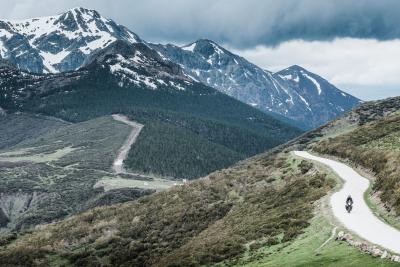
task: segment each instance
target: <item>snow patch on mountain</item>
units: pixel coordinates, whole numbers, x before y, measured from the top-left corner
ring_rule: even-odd
[[[303,77],[304,76],[312,82],[315,86],[317,90],[319,95],[321,94],[322,90],[320,84],[312,77],[305,73],[302,73]]]
[[[196,43],[192,43],[191,45],[187,46],[183,46],[182,49],[186,51],[193,52],[196,45]]]

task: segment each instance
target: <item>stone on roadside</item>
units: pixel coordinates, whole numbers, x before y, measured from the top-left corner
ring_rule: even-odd
[[[386,250],[384,251],[383,252],[381,256],[382,260],[383,259],[389,256],[388,255],[388,254]]]
[[[378,248],[374,246],[371,251],[371,255],[374,257],[379,257],[383,254],[382,250],[381,250]]]
[[[391,260],[395,262],[400,262],[400,256],[396,255],[392,255]]]
[[[343,240],[352,240],[353,238],[351,234],[347,233],[343,236]]]
[[[341,230],[338,234],[336,239],[339,240],[343,240],[344,232],[342,231]]]

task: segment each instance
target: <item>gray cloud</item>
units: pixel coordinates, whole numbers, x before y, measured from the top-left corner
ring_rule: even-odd
[[[268,45],[275,45],[292,39],[315,40],[330,40],[337,37],[370,38],[385,40],[400,38],[400,1],[394,0],[302,0],[298,1],[290,0],[163,0],[134,1],[130,0],[88,0],[84,1],[72,0],[60,0],[56,2],[51,0],[18,0],[14,1],[0,0],[0,17],[12,19],[55,14],[76,6],[81,6],[97,10],[101,13],[121,24],[125,25],[146,40],[157,42],[166,42],[185,43],[204,37],[236,47],[250,47],[261,44]]]

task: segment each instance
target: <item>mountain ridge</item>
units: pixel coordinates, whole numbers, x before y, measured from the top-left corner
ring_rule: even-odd
[[[295,65],[275,73],[262,69],[240,56],[234,54],[213,41],[206,39],[200,39],[196,41],[180,47],[173,45],[149,44],[155,49],[171,60],[180,64],[189,76],[221,91],[239,100],[265,112],[273,112],[301,122],[309,129],[314,128],[332,119],[360,103],[360,100],[341,91],[321,77],[310,72],[299,66]],[[285,71],[295,74],[299,71],[303,71],[302,77],[307,75],[310,82],[284,79],[290,74],[282,75]],[[344,93],[341,95],[335,94],[328,91]],[[325,104],[325,108],[319,107]],[[326,90],[326,94],[321,92]]]

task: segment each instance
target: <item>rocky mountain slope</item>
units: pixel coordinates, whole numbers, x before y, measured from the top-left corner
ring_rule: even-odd
[[[8,60],[20,68],[29,72],[42,73],[48,73],[63,72],[77,69],[82,66],[83,62],[95,51],[104,48],[116,40],[123,40],[130,43],[136,43],[141,41],[139,37],[125,27],[117,24],[111,20],[105,18],[95,11],[83,8],[75,8],[58,15],[17,21],[0,21],[0,56]]]
[[[234,54],[212,41],[201,39],[193,43],[182,47],[171,45],[151,45],[166,57],[181,65],[189,76],[256,108],[266,112],[274,112],[297,121],[302,122],[304,127],[309,129],[314,128],[336,117],[360,103],[358,99],[341,91],[321,77],[298,66],[293,66],[276,73],[264,70],[241,57]]]
[[[380,205],[375,198],[378,191],[378,201],[383,201],[388,208],[395,208],[391,213],[383,211],[382,216],[389,221],[398,218],[398,203],[395,192],[397,183],[398,139],[399,129],[398,125],[400,105],[399,98],[365,104],[335,121],[271,151],[248,159],[230,168],[215,172],[203,178],[167,191],[151,195],[133,202],[92,210],[21,236],[6,236],[2,239],[3,246],[0,252],[0,263],[11,265],[39,262],[51,265],[68,264],[75,266],[93,264],[101,264],[117,266],[127,264],[149,266],[195,266],[216,264],[260,266],[319,266],[323,264],[355,266],[395,266],[389,259],[374,258],[345,243],[330,238],[332,229],[327,200],[324,196],[328,191],[340,186],[340,180],[332,173],[321,167],[295,157],[290,151],[297,149],[311,149],[349,159],[356,163],[369,168],[377,175],[373,194],[368,196],[369,200]],[[377,212],[382,212],[382,208],[375,207]]]

